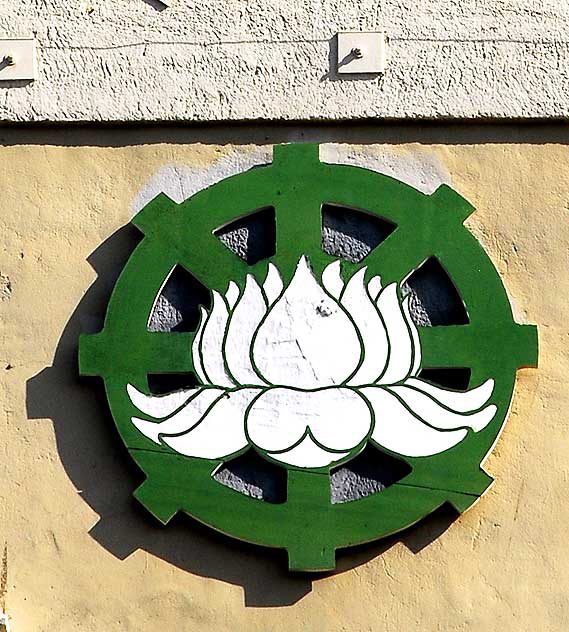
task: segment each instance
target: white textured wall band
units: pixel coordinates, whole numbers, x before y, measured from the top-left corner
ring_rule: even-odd
[[[380,4],[367,0],[356,3],[340,0],[244,3],[235,1],[210,3],[178,2],[159,12],[155,3],[143,0],[79,3],[62,0],[11,2],[0,0],[0,37],[36,34],[39,50],[39,77],[36,82],[0,83],[0,121],[191,121],[312,119],[329,120],[361,118],[503,118],[566,117],[569,112],[569,23],[562,0],[537,4],[533,0],[451,3],[434,0],[418,4],[393,0]],[[347,30],[385,30],[391,38],[388,71],[383,78],[338,79],[334,71],[333,34]]]

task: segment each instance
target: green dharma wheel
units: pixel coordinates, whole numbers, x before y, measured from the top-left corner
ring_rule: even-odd
[[[445,184],[428,196],[395,179],[363,168],[321,163],[317,144],[275,146],[273,163],[226,179],[177,204],[161,193],[132,220],[144,236],[126,264],[111,295],[102,332],[80,337],[80,374],[102,376],[115,424],[132,457],[147,478],[133,494],[164,525],[180,510],[226,534],[248,542],[287,549],[290,569],[309,571],[334,569],[336,549],[386,537],[415,523],[447,502],[461,512],[471,506],[493,482],[480,466],[500,433],[510,406],[517,369],[537,364],[537,328],[515,323],[505,289],[493,264],[463,223],[474,208]],[[467,317],[464,325],[418,326],[402,284],[428,258],[436,258],[458,291]],[[393,231],[358,264],[326,254],[322,245],[322,209],[326,204],[355,209],[390,223]],[[176,266],[182,266],[210,291],[210,306],[201,307],[201,320],[193,333],[155,332],[147,327],[158,295]],[[383,490],[346,502],[332,502],[330,474],[359,456],[367,446],[405,466],[405,474]],[[275,209],[275,254],[250,266],[224,245],[214,233],[221,227],[267,206]],[[264,502],[221,484],[214,476],[219,469],[250,450],[286,478],[286,493],[281,502]],[[149,390],[149,374],[194,374],[198,385],[158,396]],[[429,369],[470,368],[470,379],[463,389],[449,388],[428,379]]]

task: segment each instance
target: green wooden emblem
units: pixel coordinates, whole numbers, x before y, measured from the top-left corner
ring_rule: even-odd
[[[287,549],[291,570],[322,570],[335,568],[335,550],[386,536],[410,526],[448,501],[461,513],[473,504],[493,481],[480,466],[499,435],[509,409],[517,369],[537,364],[537,328],[514,323],[506,292],[491,261],[462,223],[474,209],[445,184],[428,196],[392,178],[361,168],[320,163],[316,145],[275,146],[273,163],[221,181],[178,205],[161,193],[132,220],[145,236],[122,272],[111,296],[103,331],[80,339],[80,373],[102,376],[116,426],[131,455],[148,478],[135,492],[136,498],[165,525],[179,510],[226,534],[252,543]],[[466,325],[417,327],[401,283],[429,257],[436,257],[457,287],[469,319]],[[322,250],[322,207],[326,203],[361,210],[392,222],[396,229],[359,264],[339,260]],[[205,309],[195,333],[149,332],[148,323],[157,296],[176,265],[181,265],[211,291],[211,308]],[[349,502],[331,502],[330,472],[359,456],[368,445],[405,463],[409,474],[381,491]],[[213,476],[221,466],[250,450],[286,472],[286,499],[280,503],[263,502],[220,484]],[[213,233],[222,225],[268,205],[276,209],[276,253],[251,266],[227,249]],[[157,397],[149,391],[148,374],[189,373],[197,375],[199,385]],[[470,367],[470,383],[461,391],[430,382],[425,369]]]

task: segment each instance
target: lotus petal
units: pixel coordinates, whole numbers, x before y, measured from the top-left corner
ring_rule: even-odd
[[[289,285],[270,310],[258,329],[253,345],[253,355],[256,367],[267,382],[277,385],[284,385],[308,389],[340,384],[350,377],[358,366],[362,350],[355,327],[343,308],[320,287],[309,268],[306,259],[302,257]]]
[[[382,288],[381,281],[381,276],[375,276],[368,282],[368,291],[372,301],[376,301],[380,292]]]
[[[253,388],[245,388],[223,393],[198,424],[183,434],[176,436],[161,436],[163,442],[179,453],[188,456],[210,459],[218,459],[225,458],[245,448],[248,444],[245,432],[245,412],[247,408],[262,390]]]
[[[262,291],[253,275],[248,275],[244,291],[233,312],[229,321],[226,339],[224,345],[224,352],[229,372],[238,384],[263,385],[264,382],[254,369],[251,359],[251,345],[254,334],[266,312],[266,304]]]
[[[204,330],[208,317],[208,313],[203,306],[200,306],[200,311],[201,315],[199,327],[194,337],[192,344],[192,360],[194,369],[202,384],[209,384],[208,379],[203,369],[202,359],[200,351],[200,346]]]
[[[366,268],[362,268],[350,278],[342,294],[341,303],[351,315],[361,336],[364,353],[361,364],[355,374],[347,383],[353,385],[372,384],[382,372],[386,365],[389,349],[386,331],[377,308],[372,302],[366,290],[364,283]]]
[[[430,395],[441,404],[457,412],[469,412],[477,410],[484,406],[491,397],[494,387],[494,379],[489,379],[479,386],[464,392],[452,391],[440,388],[422,380],[414,378],[410,378],[405,381],[404,385],[420,390]]]
[[[239,297],[240,290],[236,283],[231,280],[228,285],[228,288],[225,295],[226,300],[230,310],[232,310],[236,303]]]
[[[223,347],[223,341],[225,334],[229,317],[227,305],[224,299],[217,291],[213,291],[213,307],[203,332],[200,347],[203,369],[208,379],[208,383],[217,386],[224,386],[230,388],[235,385],[231,377],[226,370],[222,351]]]
[[[159,435],[164,434],[175,434],[189,430],[197,424],[198,424],[211,405],[225,392],[221,389],[213,388],[206,388],[200,390],[184,407],[175,414],[161,422],[155,422],[133,417],[132,422],[137,428],[141,432],[147,437],[159,445]]]
[[[201,389],[193,389],[183,390],[160,396],[148,395],[141,392],[132,385],[128,383],[127,388],[127,392],[131,401],[136,408],[146,415],[156,418],[162,419],[168,416],[174,412]]]
[[[409,376],[413,362],[413,347],[412,340],[402,308],[397,295],[397,285],[393,283],[383,289],[378,297],[377,304],[386,327],[390,351],[388,362],[385,371],[377,380],[376,384],[393,384],[401,381]]]
[[[456,445],[466,437],[468,431],[464,429],[448,431],[442,431],[432,428],[424,423],[409,411],[392,393],[381,387],[365,387],[360,392],[369,402],[375,414],[375,422],[371,438],[378,445],[403,456],[416,457],[428,456],[440,453],[449,449]]]
[[[325,269],[322,275],[322,282],[326,291],[339,301],[340,296],[344,287],[344,283],[340,274],[340,261],[337,260],[328,265]]]
[[[454,412],[444,407],[429,395],[409,387],[403,385],[389,387],[389,390],[399,396],[415,415],[430,425],[440,429],[454,429],[467,426],[477,432],[484,428],[493,418],[497,409],[495,405],[490,405],[478,412],[469,414]]]
[[[337,461],[342,459],[350,453],[348,452],[330,452],[317,445],[308,435],[298,445],[287,451],[280,453],[268,453],[271,458],[292,466],[316,468],[321,467],[325,467]]]
[[[274,388],[266,391],[256,399],[249,410],[246,422],[248,436],[257,447],[268,452],[282,451],[291,448],[298,443],[308,431],[315,441],[325,449],[348,452],[363,441],[371,430],[371,413],[365,400],[354,390],[343,387],[311,391],[302,391],[286,388]],[[318,465],[306,462],[305,467],[318,467]]]
[[[269,263],[267,275],[263,286],[263,290],[267,299],[268,306],[271,306],[279,296],[283,289],[283,283],[277,268],[271,263]]]
[[[413,376],[417,375],[420,369],[421,359],[421,354],[422,356],[420,341],[417,327],[412,318],[410,310],[410,297],[408,296],[402,301],[402,307],[409,331],[411,335],[413,352],[413,363],[409,374]]]

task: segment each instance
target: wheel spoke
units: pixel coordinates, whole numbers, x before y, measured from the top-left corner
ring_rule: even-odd
[[[512,369],[537,366],[537,330],[535,326],[506,323],[502,326],[490,323],[488,327],[476,327],[471,325],[457,326],[420,327],[419,332],[423,358],[422,363],[423,367],[453,367],[470,366],[480,358],[493,357],[496,353],[496,349],[500,348],[505,361]]]
[[[234,253],[232,252],[218,239],[213,234],[202,237],[199,247],[193,247],[187,242],[180,243],[180,238],[175,245],[181,265],[188,269],[205,287],[223,292],[227,289],[228,283],[232,280],[237,282],[244,277],[248,270],[247,264]]]
[[[97,334],[81,336],[79,360],[81,374],[86,375],[129,375],[133,373],[140,373],[142,368],[145,373],[175,373],[188,372],[194,370],[190,351],[194,333],[187,333],[145,332],[141,336],[138,332],[130,341],[122,336],[118,339],[107,330]],[[121,353],[116,351],[129,347],[130,353]]]
[[[366,265],[372,273],[380,274],[384,285],[393,282],[401,282],[429,256],[433,254],[433,244],[422,235],[417,233],[409,235],[409,230],[400,225],[390,236],[375,249],[367,255],[361,264],[348,264],[344,267],[349,275],[362,265]]]

